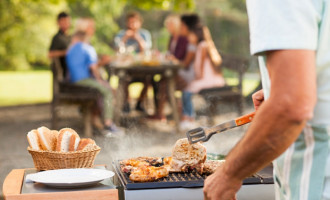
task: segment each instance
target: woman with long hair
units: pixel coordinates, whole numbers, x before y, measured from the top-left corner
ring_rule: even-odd
[[[186,89],[187,90],[193,93],[197,93],[203,89],[215,87],[221,87],[225,85],[224,79],[220,70],[221,57],[217,50],[215,46],[208,28],[205,26],[196,27],[194,31],[194,35],[195,35],[198,42],[194,63],[195,80],[188,85]]]
[[[219,67],[221,63],[221,57],[217,50],[215,46],[208,28],[200,24],[195,27],[190,35],[190,40],[197,41],[197,46],[193,64],[194,80],[188,83],[188,84],[183,91],[182,95],[183,111],[183,120],[180,125],[181,130],[192,128],[194,119],[194,112],[192,100],[192,94],[197,93],[203,89],[215,87],[221,87],[225,85],[225,81],[220,71]]]

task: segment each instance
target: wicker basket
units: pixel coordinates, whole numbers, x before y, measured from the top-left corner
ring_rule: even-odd
[[[101,148],[97,146],[93,150],[85,151],[63,152],[50,151],[34,150],[29,147],[27,149],[31,155],[32,156],[35,167],[38,171],[43,170],[63,169],[66,168],[88,168],[93,167],[95,158],[101,149]]]

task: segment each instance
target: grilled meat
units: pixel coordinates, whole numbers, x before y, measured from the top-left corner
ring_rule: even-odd
[[[161,167],[157,167],[155,166],[163,164],[162,158],[158,157],[136,157],[138,158],[133,158],[120,161],[121,169],[122,172],[126,173],[130,173],[130,177],[129,175],[130,180],[137,182],[144,182],[153,181],[166,176],[169,174],[170,165],[165,165]]]
[[[171,167],[172,167],[174,171],[181,171],[185,172],[192,171],[196,171],[200,173],[203,173],[203,163],[205,162],[206,158],[206,148],[200,143],[189,144],[187,138],[185,138],[177,141],[172,151],[172,158]]]
[[[134,159],[129,159],[120,161],[120,165],[123,166],[131,166],[135,167],[144,166],[151,166],[150,163],[144,161],[140,161],[133,158]]]
[[[138,166],[145,166],[152,165],[154,166],[162,164],[162,158],[160,157],[136,157],[138,158],[134,158],[123,160],[119,163],[122,165],[129,165],[137,167]]]
[[[206,160],[204,164],[203,173],[207,174],[208,175],[209,175],[215,172],[218,167],[222,165],[225,161],[226,160]]]
[[[161,157],[137,157],[139,158],[135,158],[138,160],[147,162],[151,165],[154,166],[159,165],[163,163],[163,161]]]
[[[168,176],[169,172],[167,168],[165,167],[146,166],[142,166],[132,170],[130,175],[129,178],[131,181],[138,182],[145,182],[154,181],[161,178]]]
[[[131,171],[132,171],[137,168],[138,167],[136,167],[129,165],[122,165],[121,167],[121,171],[125,173],[131,173]]]
[[[161,178],[168,176],[169,172],[197,172],[201,174],[211,174],[215,171],[217,167],[221,165],[225,161],[220,161],[206,160],[206,148],[200,143],[189,144],[188,140],[185,138],[177,141],[172,151],[172,157],[167,157],[163,158],[157,157],[140,157],[128,159],[120,161],[120,166],[122,172],[130,174],[129,177],[130,180],[136,182],[145,182],[154,181]]]

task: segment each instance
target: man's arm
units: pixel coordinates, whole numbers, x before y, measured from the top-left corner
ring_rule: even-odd
[[[194,66],[195,64],[195,69],[196,79],[198,80],[203,78],[204,74],[204,62],[207,55],[207,51],[206,47],[202,47],[201,50],[201,58],[197,64],[195,60]],[[196,72],[199,72],[197,75]]]
[[[188,41],[189,41],[187,45],[188,45],[187,48],[187,52],[185,57],[183,61],[182,62],[183,66],[187,69],[189,68],[191,63],[195,57],[197,45],[198,41],[197,43],[197,39],[195,36],[194,38],[192,34],[191,33],[188,37]]]
[[[48,57],[51,58],[65,56],[66,54],[66,50],[50,50],[48,54]]]
[[[146,40],[145,42],[144,38],[141,37],[139,33],[135,33],[134,36],[134,37],[137,42],[139,46],[139,49],[142,51],[140,52],[144,52],[147,48],[146,47]]]
[[[313,109],[316,102],[316,83],[315,60],[315,52],[307,50],[280,50],[278,51],[272,51],[267,53],[267,65],[271,81],[271,91],[269,99],[260,106],[249,129],[246,134],[242,139],[229,154],[224,165],[205,181],[204,192],[206,199],[231,199],[239,189],[244,178],[258,171],[284,152],[298,137],[306,123],[306,121],[312,117]]]
[[[131,38],[136,40],[140,50],[141,50],[142,53],[146,48],[146,43],[144,39],[140,36],[139,32],[135,32],[131,30],[127,29],[125,33],[121,40],[124,43],[126,43],[128,39],[130,39]]]
[[[99,68],[97,63],[93,64],[90,66],[90,68],[91,72],[96,80],[99,81],[103,81],[103,80],[99,71]]]

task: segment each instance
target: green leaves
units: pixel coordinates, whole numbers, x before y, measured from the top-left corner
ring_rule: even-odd
[[[96,23],[96,33],[92,40],[92,44],[96,47],[98,53],[114,53],[110,46],[115,35],[120,29],[118,23],[122,25],[124,13],[130,9],[139,10],[145,19],[143,27],[149,29],[152,34],[153,38],[154,47],[164,50],[167,48],[168,34],[163,25],[164,18],[170,13],[175,12],[180,14],[190,11],[198,12],[205,23],[210,28],[217,47],[222,51],[242,55],[248,55],[248,36],[247,19],[245,5],[245,0],[0,0],[0,70],[22,70],[31,69],[31,66],[38,65],[49,66],[49,61],[47,56],[50,43],[53,36],[57,31],[56,17],[59,12],[66,11],[70,13],[72,17],[72,26],[74,26],[76,19],[80,17],[91,17],[95,19]]]

